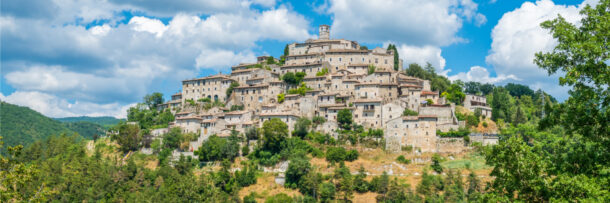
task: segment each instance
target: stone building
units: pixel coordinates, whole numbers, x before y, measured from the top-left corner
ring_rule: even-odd
[[[436,116],[431,116],[422,115],[418,116],[407,116],[395,118],[389,121],[388,122],[384,130],[387,138],[386,145],[386,149],[392,151],[399,151],[404,146],[410,146],[421,152],[436,152],[436,143],[437,139],[436,132]]]
[[[214,75],[205,77],[187,80],[182,81],[182,104],[184,104],[186,100],[191,100],[196,101],[200,99],[207,98],[211,99],[213,101],[218,101],[225,102],[227,98],[226,91],[234,80],[227,75],[217,74],[219,75]]]
[[[464,107],[468,109],[473,112],[477,111],[478,108],[481,112],[481,116],[482,115],[488,118],[491,118],[492,113],[492,109],[491,108],[486,102],[486,97],[469,94],[467,94],[464,100]]]

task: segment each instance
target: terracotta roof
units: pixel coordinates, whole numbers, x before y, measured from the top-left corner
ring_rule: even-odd
[[[370,51],[368,50],[352,49],[332,49],[325,52],[328,53],[367,53]]]
[[[298,67],[304,67],[313,66],[322,65],[322,63],[316,62],[318,63],[302,64],[298,64],[286,65],[280,67],[282,68]]]
[[[383,100],[381,99],[358,99],[353,102],[355,103],[375,103],[380,102]]]
[[[323,105],[318,105],[319,108],[325,108],[334,107],[338,107],[345,106],[345,104],[321,104]]]
[[[321,53],[309,53],[307,54],[301,54],[289,55],[286,57],[295,57],[306,56],[310,56],[321,55]]]
[[[286,94],[285,97],[297,97],[301,95],[298,94]]]
[[[317,95],[319,96],[331,96],[338,95],[338,93],[324,93],[322,94]]]
[[[261,80],[265,78],[262,77],[256,77],[258,78],[253,78],[246,80],[248,81],[257,80]]]
[[[250,72],[254,70],[255,69],[243,69],[239,70],[235,70],[231,72],[231,74],[235,73]]]
[[[240,86],[233,88],[236,89],[242,89],[251,88],[266,87],[270,85],[264,84],[260,84],[260,85],[244,86]]]
[[[239,115],[244,114],[250,112],[248,111],[242,110],[244,111],[239,111],[225,112],[225,115]]]
[[[208,76],[204,77],[191,79],[185,80],[184,80],[181,82],[194,81],[201,80],[214,79],[218,78],[226,80],[234,80],[232,79],[227,77],[227,75],[221,75],[217,74],[217,75]]]
[[[422,90],[421,95],[438,95],[438,92],[423,91]]]
[[[215,119],[212,119],[202,120],[201,123],[214,123],[218,120],[214,118]]]
[[[174,114],[176,115],[184,115],[192,113],[193,112],[180,112],[178,113]]]
[[[360,81],[352,79],[345,79],[347,80],[343,80],[343,82],[354,82],[359,83]]]
[[[368,67],[370,65],[368,64],[349,64],[348,67],[359,67],[364,66]]]
[[[191,119],[202,120],[202,118],[195,116],[187,116],[185,117],[180,117],[175,119],[178,120],[186,120]]]
[[[251,65],[255,65],[258,63],[240,63],[239,65],[233,66],[232,67],[232,68],[236,68],[249,66]]]
[[[175,96],[182,95],[182,94],[183,93],[179,92],[174,94],[171,96]]]
[[[330,110],[334,110],[349,109],[355,109],[355,107],[352,107],[342,106],[340,107],[331,107],[327,108]]]
[[[422,88],[422,86],[415,85],[409,84],[401,84],[400,87],[411,87],[418,88]]]
[[[291,116],[298,117],[298,116],[292,113],[288,112],[272,112],[268,113],[260,113],[259,116]]]

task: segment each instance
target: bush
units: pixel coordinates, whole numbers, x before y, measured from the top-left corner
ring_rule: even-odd
[[[279,103],[283,103],[285,99],[285,94],[283,93],[281,93],[277,95],[278,104]]]
[[[328,74],[329,70],[329,69],[325,67],[323,68],[315,74],[317,75],[315,76],[323,76],[327,74]]]
[[[351,150],[347,151],[345,148],[341,147],[331,147],[327,149],[326,156],[326,160],[332,163],[344,161],[353,161],[357,159],[358,159],[359,154],[357,150]]]
[[[228,140],[217,136],[213,134],[207,141],[203,143],[201,147],[195,152],[199,157],[200,161],[205,161],[203,162],[212,161],[217,161],[226,159],[233,160],[238,154],[239,150],[239,146],[236,140]]]
[[[413,146],[409,145],[405,146],[403,146],[401,147],[401,151],[410,152],[414,151],[413,150]]]
[[[488,123],[486,122],[484,122],[482,123],[483,127],[487,128],[488,127]]]
[[[439,154],[434,154],[432,158],[432,163],[431,167],[435,172],[439,173],[439,174],[443,172],[443,169],[440,163],[442,160],[442,159]]]
[[[345,160],[347,151],[342,147],[331,147],[327,149],[326,156],[326,160],[331,163],[340,162]]]
[[[407,108],[405,108],[405,110],[403,112],[403,116],[418,116],[418,112],[416,111],[411,110]]]
[[[350,162],[358,159],[359,155],[359,154],[357,150],[351,150],[347,152],[345,159],[346,161],[350,161]]]
[[[466,123],[468,127],[474,127],[478,126],[478,125],[480,121],[479,122],[479,117],[477,117],[474,115],[470,115],[466,116]]]
[[[247,143],[243,145],[242,148],[242,156],[247,156],[249,154],[250,150],[249,146]]]
[[[401,155],[397,157],[396,161],[400,162],[398,163],[406,164],[410,164],[411,160],[407,159],[402,155]]]
[[[233,105],[230,107],[230,111],[239,111],[244,110],[244,106],[242,105]]]
[[[291,197],[284,193],[281,193],[277,194],[268,198],[265,202],[266,203],[280,203],[293,202],[293,199]]]
[[[460,128],[456,131],[452,129],[448,132],[442,132],[439,130],[437,131],[437,135],[441,137],[462,137],[466,136],[470,134],[470,131],[466,128]]]
[[[251,192],[249,195],[245,196],[244,195],[243,202],[244,203],[257,203],[256,198],[256,194],[255,192]]]

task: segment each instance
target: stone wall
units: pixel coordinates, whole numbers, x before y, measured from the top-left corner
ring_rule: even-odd
[[[436,144],[436,152],[441,153],[459,153],[467,149],[464,142],[463,138],[438,138]]]

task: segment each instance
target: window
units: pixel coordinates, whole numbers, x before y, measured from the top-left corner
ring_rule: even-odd
[[[340,63],[342,60],[342,58],[339,58]]]
[[[263,97],[261,96],[260,95],[258,99],[259,103],[262,103],[263,101]]]

